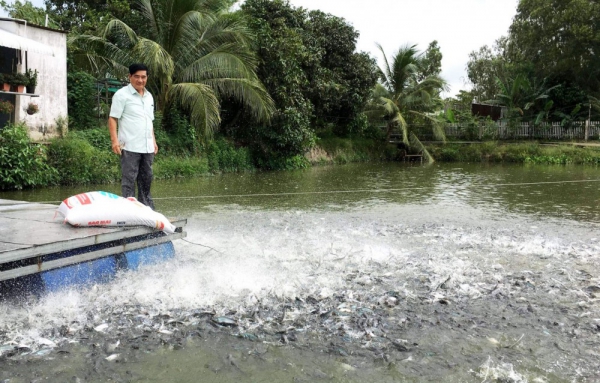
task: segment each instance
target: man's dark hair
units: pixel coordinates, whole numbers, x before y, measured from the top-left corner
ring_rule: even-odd
[[[143,64],[139,63],[135,63],[129,66],[129,71],[130,75],[132,75],[141,70],[146,71],[147,76],[149,73],[147,66]]]

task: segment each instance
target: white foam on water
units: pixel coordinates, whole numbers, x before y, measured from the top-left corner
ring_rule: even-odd
[[[552,271],[554,277],[566,285],[572,282],[566,276],[575,274],[583,262],[591,268],[600,265],[599,243],[577,239],[580,228],[567,227],[557,234],[556,227],[539,221],[535,230],[523,219],[510,218],[504,221],[472,221],[462,205],[460,214],[452,209],[447,213],[453,219],[445,219],[435,207],[428,208],[394,205],[385,210],[305,211],[268,211],[221,208],[211,212],[196,214],[187,221],[188,242],[175,241],[177,254],[174,259],[134,271],[121,272],[109,283],[86,288],[71,288],[19,305],[0,303],[0,343],[14,342],[40,348],[45,338],[58,344],[66,340],[50,330],[62,327],[95,327],[112,321],[111,312],[129,310],[150,310],[158,313],[176,309],[222,309],[240,307],[257,300],[329,297],[340,291],[359,291],[377,296],[394,289],[409,299],[415,298],[405,282],[417,277],[427,281],[431,290],[431,300],[466,298],[477,299],[502,286],[504,279],[513,273]],[[581,300],[575,288],[560,298]],[[591,303],[590,317],[600,317],[600,308]],[[490,370],[498,374],[506,366],[489,366]]]
[[[484,380],[481,383],[503,382],[510,383],[527,383],[528,379],[523,375],[514,370],[514,366],[510,363],[496,363],[489,357],[485,364],[480,367],[480,372],[476,375]],[[541,382],[537,379],[536,382]]]

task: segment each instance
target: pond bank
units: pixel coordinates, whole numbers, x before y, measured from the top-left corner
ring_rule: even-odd
[[[561,164],[600,165],[600,151],[597,143],[560,143],[516,142],[512,143],[493,141],[488,142],[481,142],[434,144],[430,144],[426,147],[438,162],[476,162],[509,163]]]

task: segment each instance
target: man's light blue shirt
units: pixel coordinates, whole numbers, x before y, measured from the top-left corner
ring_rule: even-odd
[[[154,105],[154,101],[152,95],[145,89],[142,97],[130,83],[128,85],[120,89],[114,94],[110,111],[110,117],[118,118],[118,139],[123,149],[130,152],[143,153],[153,153],[155,149],[153,135]]]

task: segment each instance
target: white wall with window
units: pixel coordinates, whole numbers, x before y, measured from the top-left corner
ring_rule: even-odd
[[[25,72],[29,69],[38,71],[37,85],[34,93],[0,92],[0,98],[12,100],[16,108],[8,119],[11,123],[23,121],[29,128],[30,137],[36,141],[43,141],[61,134],[61,129],[66,131],[68,118],[67,85],[67,36],[66,32],[30,24],[23,20],[7,18],[0,18],[0,73]],[[28,114],[27,108],[30,103],[36,104],[40,110],[34,114]],[[0,120],[0,129],[4,124]]]

